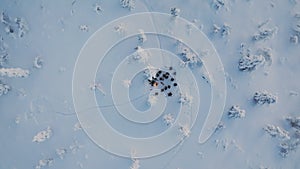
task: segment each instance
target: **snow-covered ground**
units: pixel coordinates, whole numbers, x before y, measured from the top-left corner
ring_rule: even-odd
[[[82,168],[175,169],[213,169],[217,168],[232,169],[236,168],[257,169],[300,169],[300,147],[300,0],[120,0],[22,0],[0,0],[0,169]],[[153,12],[148,19],[138,17],[127,22],[126,18],[137,16],[143,12]],[[98,52],[112,43],[111,49],[105,53]],[[214,134],[206,140],[200,137],[210,132]],[[222,78],[226,79],[226,89],[222,89]],[[110,133],[118,133],[126,137],[113,137]],[[213,115],[206,122],[209,110],[223,110],[209,112]],[[98,30],[108,23],[107,31]],[[161,13],[169,18],[156,17]],[[217,114],[223,114],[220,123]],[[125,37],[133,32],[137,35]],[[180,30],[186,31],[181,37]],[[151,29],[158,33],[148,33]],[[113,40],[121,40],[117,43],[113,44]],[[88,60],[93,57],[101,60]],[[112,138],[127,138],[122,140]],[[223,96],[225,105],[223,109]]]

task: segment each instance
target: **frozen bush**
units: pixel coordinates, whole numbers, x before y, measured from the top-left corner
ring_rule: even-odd
[[[244,71],[252,71],[256,69],[260,66],[262,65],[266,65],[270,66],[272,63],[272,56],[273,58],[272,49],[270,48],[266,48],[268,47],[262,48],[258,48],[255,53],[252,53],[250,48],[247,48],[246,45],[247,44],[241,43],[240,48],[240,53],[242,57],[240,58],[239,63],[239,67],[238,65],[239,70]]]
[[[191,133],[189,125],[185,124],[187,125],[179,125],[179,132],[185,137],[189,137]]]
[[[120,3],[123,8],[128,8],[129,10],[133,10],[135,7],[135,0],[120,0]]]
[[[173,124],[175,120],[172,114],[167,114],[163,116],[164,123],[168,126]]]
[[[243,55],[241,59],[239,61],[239,67],[238,65],[239,70],[244,71],[252,71],[256,69],[257,67],[258,66],[264,64],[265,60],[265,58],[261,55],[257,55],[245,54],[247,55]]]
[[[225,6],[225,0],[213,0],[212,5],[214,9],[218,10],[223,7]]]
[[[246,114],[246,111],[242,109],[237,105],[233,105],[235,106],[232,106],[228,112],[228,117],[231,118],[244,118]]]
[[[49,126],[48,128],[39,132],[33,137],[32,142],[39,142],[37,143],[43,142],[48,139],[52,136],[52,130]]]
[[[256,104],[260,104],[260,105],[268,103],[266,104],[269,104],[276,103],[277,99],[277,96],[274,95],[266,91],[259,91],[255,92],[255,93],[253,97],[253,99]]]
[[[20,37],[23,37],[28,31],[28,27],[26,21],[22,18],[15,18],[15,22],[17,26],[18,34],[16,34]]]
[[[136,51],[133,55],[133,59],[139,61],[143,63],[146,63],[147,62],[149,57],[149,53],[141,47],[139,46],[138,46],[134,49],[136,49]]]
[[[225,23],[221,26],[219,26],[215,24],[213,24],[212,31],[212,33],[216,35],[219,34],[221,35],[219,36],[225,37],[229,35],[230,35],[231,31],[231,28],[229,24]]]
[[[121,23],[119,24],[114,27],[115,31],[121,35],[124,35],[126,31],[126,25],[123,23]]]
[[[28,31],[28,26],[26,22],[23,18],[16,17],[15,19],[11,19],[5,12],[2,12],[0,16],[0,20],[3,24],[5,27],[5,32],[13,36],[14,37],[18,37],[22,38]]]
[[[179,16],[180,10],[179,8],[174,7],[170,9],[171,15],[175,17]]]
[[[213,24],[212,31],[213,34],[218,34],[220,32],[221,28],[222,27],[217,26],[219,25]]]
[[[196,54],[188,48],[186,47],[184,47],[180,45],[178,47],[179,52],[180,50],[179,54],[182,58],[184,63],[184,66],[187,66],[188,65],[192,67],[195,66],[200,66],[202,65],[202,61],[201,60],[198,56],[197,54]]]
[[[292,35],[290,38],[290,42],[294,44],[297,44],[298,42],[298,36],[296,35]]]
[[[221,36],[224,37],[230,35],[231,31],[231,27],[228,25],[230,24],[224,23],[221,29]]]
[[[0,76],[14,77],[18,77],[25,78],[29,76],[29,72],[30,71],[19,68],[0,68]]]
[[[225,124],[221,121],[221,123],[220,121],[215,130],[215,132],[216,132],[226,128]]]
[[[83,24],[84,25],[80,25],[79,28],[80,30],[84,32],[88,32],[89,31],[89,27],[88,26]]]
[[[300,14],[298,13],[294,15],[293,27],[292,28],[295,34],[299,37],[300,35]]]
[[[57,150],[56,148],[56,153],[59,157],[60,159],[64,159],[66,152],[67,154],[67,149],[63,148],[58,148]]]
[[[244,43],[241,43],[240,46],[240,52],[239,52],[241,56],[250,55],[250,51],[251,52],[249,48],[246,47],[248,46]]]
[[[292,151],[296,151],[300,144],[300,117],[287,117],[286,119],[290,124],[292,128],[291,130],[287,131],[277,126],[271,125],[267,125],[264,129],[265,131],[273,137],[280,139],[279,150],[280,155],[284,158],[288,156]]]
[[[288,156],[291,151],[296,151],[296,150],[300,144],[300,139],[291,139],[293,140],[289,140],[280,144],[279,146],[280,150],[280,155],[285,158],[286,157]]]
[[[147,40],[147,37],[142,29],[139,30],[138,39],[139,43],[142,44]]]
[[[300,139],[300,130],[298,129],[297,129],[294,134],[293,137],[294,138],[296,139]]]
[[[288,140],[290,139],[289,132],[283,129],[278,126],[271,125],[267,125],[268,126],[264,127],[264,130],[272,137],[280,138],[280,139],[284,140]]]
[[[295,130],[291,130],[291,132],[295,132],[289,137],[292,137],[288,140],[286,140],[279,145],[280,151],[280,155],[285,158],[286,157],[288,156],[290,152],[295,151],[296,151],[300,144],[300,117],[287,117],[286,119],[290,124],[292,128],[296,129],[296,132]]]
[[[262,55],[264,57],[266,64],[267,62],[269,66],[270,65],[272,64],[272,49],[270,48],[261,48],[257,50],[257,54],[260,55]]]
[[[298,13],[297,12],[294,16],[293,20],[292,31],[293,31],[291,36],[290,37],[290,42],[294,44],[295,44],[299,43],[300,33],[300,14]]]
[[[49,158],[45,159],[39,160],[38,164],[35,166],[35,169],[42,169],[44,167],[48,167],[53,165],[53,163],[54,159],[52,158]]]
[[[290,123],[291,127],[296,128],[294,129],[300,130],[300,116],[298,117],[287,117],[286,120]]]
[[[1,23],[6,24],[4,25],[9,24],[10,20],[9,16],[5,13],[3,11],[0,16],[0,19]]]
[[[7,61],[8,53],[7,48],[8,48],[6,43],[4,41],[3,37],[0,36],[0,66],[1,68],[6,61]]]
[[[190,105],[191,105],[193,100],[193,97],[187,93],[182,94],[184,93],[182,93],[180,94],[179,103]]]
[[[277,29],[276,27],[272,29],[265,29],[261,30],[257,33],[253,35],[252,39],[255,41],[266,40],[270,39],[277,33]]]
[[[0,82],[0,96],[5,95],[11,90],[10,86],[9,86],[6,84],[4,84]]]
[[[83,149],[83,145],[79,144],[77,140],[73,140],[75,141],[69,146],[69,148],[73,154],[77,153],[82,147]]]

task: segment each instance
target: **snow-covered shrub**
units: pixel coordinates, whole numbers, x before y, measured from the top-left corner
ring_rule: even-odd
[[[280,155],[285,158],[286,157],[288,156],[290,152],[295,151],[297,150],[300,144],[300,130],[296,128],[296,131],[291,135],[291,139],[283,141],[284,142],[281,142],[279,146],[280,150]],[[300,119],[298,118],[293,118],[291,119],[295,119],[297,123],[296,125],[298,125],[297,119],[298,120]]]
[[[23,18],[19,18],[19,17],[12,19],[4,12],[3,11],[0,15],[0,22],[2,22],[5,27],[5,32],[8,34],[12,35],[13,37],[17,37],[21,38],[29,31],[28,26],[26,22]]]
[[[0,96],[5,95],[11,90],[10,86],[9,86],[6,84],[4,84],[0,82]]]
[[[142,44],[147,40],[147,37],[142,29],[139,30],[138,39],[139,43]]]
[[[15,18],[15,19],[14,21],[17,26],[18,33],[18,37],[22,37],[27,33],[29,29],[28,30],[28,26],[26,22],[23,18]]]
[[[255,49],[255,52],[251,52],[251,49],[248,47],[243,43],[241,43],[240,48],[240,53],[241,57],[239,61],[239,65],[238,66],[239,70],[244,71],[252,71],[258,68],[259,66],[266,65],[270,66],[272,63],[272,56],[273,58],[272,49],[266,47]]]
[[[192,67],[197,65],[200,66],[202,65],[202,61],[201,60],[196,53],[195,53],[188,48],[183,46],[179,45],[177,50],[181,51],[179,53],[179,54],[182,58],[184,63],[184,66],[190,66]]]
[[[8,48],[6,43],[4,41],[3,37],[0,36],[0,66],[1,68],[6,61],[7,61],[8,53],[7,48]]]
[[[164,115],[163,117],[164,123],[168,126],[173,124],[175,120],[172,114],[169,113],[169,114]]]
[[[179,16],[180,12],[180,9],[175,7],[174,7],[170,9],[171,15],[175,17]]]
[[[299,39],[297,35],[292,35],[290,38],[290,42],[294,44],[297,44],[299,40],[297,39]]]
[[[239,65],[238,66],[239,70],[244,71],[250,71],[254,70],[260,65],[264,64],[265,60],[266,59],[262,56],[264,55],[258,55],[246,54],[248,55],[243,55],[239,61]]]
[[[13,77],[18,77],[25,78],[29,76],[29,72],[30,71],[19,68],[0,68],[0,76]]]
[[[292,25],[293,34],[290,38],[290,42],[293,43],[297,44],[300,41],[298,41],[300,37],[300,14],[298,13],[296,13],[293,18],[293,27]]]
[[[217,126],[215,130],[215,132],[219,131],[226,128],[225,124],[221,121],[220,121]]]
[[[259,91],[255,92],[255,93],[253,97],[253,99],[256,104],[260,104],[260,105],[268,103],[267,104],[277,103],[276,102],[278,98],[277,97],[277,96],[274,95],[266,91]]]
[[[219,25],[213,24],[212,31],[213,34],[218,34],[220,32],[221,28],[222,27],[217,26]]]
[[[223,7],[225,6],[225,0],[213,0],[212,5],[213,8],[217,10],[218,10]]]
[[[48,128],[39,132],[33,137],[32,142],[36,142],[40,143],[38,142],[43,142],[48,139],[52,136],[52,130],[49,126]]]
[[[69,146],[70,151],[74,154],[76,154],[80,149],[84,147],[83,145],[79,144],[80,143],[76,140],[72,141],[74,142]]]
[[[224,23],[221,29],[221,36],[224,37],[230,35],[231,31],[231,28],[229,24],[225,23]]]
[[[212,33],[215,34],[219,34],[220,32],[220,36],[224,37],[230,35],[231,31],[231,28],[229,24],[225,23],[221,26],[221,27],[215,24],[213,24]]]
[[[150,56],[148,52],[140,46],[138,46],[134,49],[136,49],[136,52],[132,55],[132,59],[138,61],[142,63],[146,63],[148,61],[149,57]]]
[[[277,32],[278,28],[276,27],[272,29],[265,29],[261,30],[257,33],[253,35],[252,39],[255,41],[266,40],[271,39]]]
[[[244,118],[246,114],[246,111],[242,109],[237,105],[233,105],[235,106],[232,106],[228,112],[228,117],[231,118]]]
[[[120,0],[120,3],[123,8],[128,8],[129,10],[133,10],[135,7],[135,0]]]
[[[114,27],[114,29],[118,34],[123,35],[126,33],[126,24],[122,23],[119,24]]]
[[[279,151],[280,155],[284,158],[288,156],[292,151],[296,151],[300,144],[300,117],[287,117],[286,119],[289,123],[291,127],[290,130],[287,131],[278,126],[271,125],[267,125],[264,129],[269,135],[275,138],[278,138],[280,142],[279,143]]]
[[[290,139],[289,132],[285,130],[278,126],[270,125],[271,124],[267,125],[268,126],[264,127],[264,130],[272,137],[280,138],[280,139],[284,140],[288,140]]]
[[[45,159],[39,160],[38,164],[35,166],[35,169],[41,169],[45,167],[48,167],[53,165],[54,159],[52,158],[49,158]]]
[[[193,98],[190,94],[186,93],[182,93],[180,94],[179,103],[190,105],[192,104]]]
[[[270,48],[259,48],[257,51],[257,55],[261,55],[264,57],[266,64],[267,62],[269,66],[270,65],[272,64],[272,49]]]
[[[288,156],[291,151],[296,151],[298,147],[300,144],[300,139],[291,139],[293,140],[289,140],[280,144],[279,146],[280,150],[280,155],[285,158],[286,157]]]
[[[89,30],[89,29],[88,25],[82,24],[84,25],[79,25],[79,29],[84,32],[88,32]]]
[[[179,125],[179,132],[185,137],[189,137],[191,133],[191,131],[189,125],[185,124],[187,125]]]
[[[67,149],[65,148],[57,148],[56,151],[57,157],[58,155],[60,159],[64,159],[66,152],[67,154]]]
[[[290,123],[291,127],[296,128],[294,129],[300,130],[300,116],[298,117],[287,117],[286,120]]]

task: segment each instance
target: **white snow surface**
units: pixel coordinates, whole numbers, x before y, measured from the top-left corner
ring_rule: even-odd
[[[300,115],[300,65],[300,0],[294,0],[92,0],[88,1],[80,0],[0,0],[0,134],[0,169],[80,168],[177,169],[232,169],[236,168],[251,169],[300,169],[299,119]],[[115,61],[136,51],[138,45],[139,52],[149,47],[164,47],[170,49],[177,56],[176,41],[148,34],[141,29],[140,35],[122,41],[123,45],[116,45],[103,61],[105,65],[99,68],[99,72],[103,69],[110,70],[107,74],[96,75],[96,82],[86,82],[87,86],[83,91],[88,90],[95,93],[98,103],[104,110],[103,115],[113,128],[121,133],[130,137],[149,137],[156,135],[173,126],[178,128],[178,139],[182,133],[185,137],[178,145],[165,153],[150,158],[134,159],[117,156],[102,149],[94,143],[81,128],[89,125],[79,123],[73,106],[72,89],[72,77],[77,58],[81,49],[92,34],[106,24],[118,18],[140,12],[159,12],[171,14],[176,27],[176,17],[182,17],[191,22],[187,29],[193,25],[202,30],[217,50],[226,73],[227,87],[227,99],[222,118],[222,130],[218,130],[203,144],[198,144],[198,138],[206,118],[206,111],[209,107],[211,97],[210,92],[210,84],[205,82],[199,90],[201,97],[201,110],[192,129],[183,124],[179,126],[168,125],[176,121],[176,110],[185,105],[193,107],[194,99],[174,89],[174,102],[183,104],[166,105],[169,111],[151,125],[130,123],[120,115],[111,113],[114,108],[109,101],[100,102],[103,98],[111,94],[110,79],[117,64]],[[136,79],[122,79],[121,83],[129,92],[130,97],[139,96],[140,100],[130,103],[141,111],[147,109],[150,104],[138,105],[149,100],[144,88],[134,88],[140,84]],[[253,98],[256,91],[266,91],[276,98],[276,102],[269,104],[256,104]],[[228,112],[233,105],[239,105],[242,110],[242,119],[229,119]],[[125,36],[127,25],[124,23],[115,27],[116,36]],[[243,67],[256,67],[245,72],[239,69],[239,63],[242,57]],[[148,61],[143,52],[136,58],[143,62]],[[192,61],[200,62],[198,57],[190,54]],[[148,149],[157,148],[163,145],[158,144]],[[150,101],[154,106],[156,101],[151,97]],[[206,73],[196,72],[200,77]],[[187,111],[187,122],[190,118]],[[201,58],[209,57],[209,53]],[[251,59],[260,61],[254,63]],[[143,94],[135,95],[138,91]],[[88,109],[81,111],[88,113]],[[103,138],[101,131],[97,131]],[[281,155],[287,151],[288,155]],[[115,143],[119,140],[110,140]],[[143,85],[148,84],[142,81]]]

